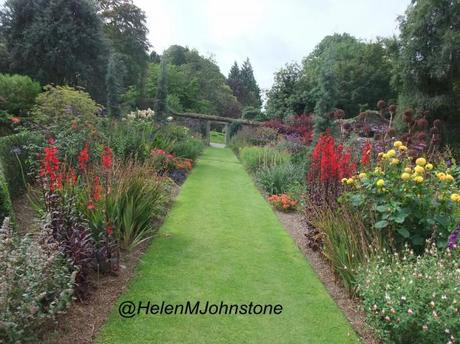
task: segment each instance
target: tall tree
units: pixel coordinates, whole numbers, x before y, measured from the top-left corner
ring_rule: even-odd
[[[240,69],[237,62],[235,61],[231,68],[227,79],[227,83],[230,88],[231,88],[234,95],[238,100],[240,100],[242,95],[242,87]]]
[[[97,10],[93,1],[89,0],[7,0],[0,14],[1,32],[6,44],[6,48],[10,56],[10,71],[17,73],[29,75],[43,84],[54,83],[86,87],[100,102],[105,98],[104,85],[108,52],[103,34],[101,18],[97,15]]]
[[[250,106],[260,108],[262,104],[260,92],[260,89],[256,81],[251,63],[250,62],[248,57],[244,62],[241,68],[240,73],[240,78],[242,86],[242,93],[240,102],[245,106]]]
[[[98,0],[99,13],[103,20],[104,24],[104,32],[110,43],[112,48],[116,53],[125,55],[126,67],[128,71],[128,76],[126,80],[127,85],[134,85],[142,81],[147,65],[149,59],[148,52],[150,45],[147,37],[148,31],[146,24],[146,17],[145,12],[134,4],[132,0]]]
[[[404,17],[400,18],[400,28],[401,32],[400,41],[401,46],[400,55],[400,73],[402,84],[400,101],[401,105],[431,111],[435,117],[444,116],[454,127],[458,129],[458,110],[460,106],[460,2],[451,0],[419,0],[411,2]]]
[[[156,118],[159,123],[165,123],[168,109],[167,108],[167,99],[168,95],[167,88],[167,65],[163,59],[160,65],[160,73],[158,79],[154,104],[154,109]]]
[[[116,117],[118,117],[121,115],[121,111],[120,107],[121,97],[125,90],[125,80],[127,75],[126,62],[124,59],[124,55],[114,52],[110,56],[106,78],[107,92],[107,107],[109,115]]]
[[[307,105],[306,89],[301,68],[298,63],[290,63],[292,64],[287,64],[277,72],[275,73],[273,86],[267,93],[266,113],[269,118],[280,118],[280,119],[293,114],[300,114],[304,113],[307,107],[311,108],[315,106],[315,104],[311,104]]]

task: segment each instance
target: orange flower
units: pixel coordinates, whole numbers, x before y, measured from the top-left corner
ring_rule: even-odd
[[[21,119],[18,117],[12,117],[11,120],[12,123],[15,124],[19,124],[21,123]]]

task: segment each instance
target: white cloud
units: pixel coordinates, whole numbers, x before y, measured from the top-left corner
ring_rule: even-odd
[[[411,0],[388,0],[384,2],[377,0],[250,0],[196,0],[192,1],[174,0],[135,0],[136,4],[147,12],[151,42],[156,50],[161,52],[173,43],[195,48],[205,55],[213,54],[223,73],[227,74],[234,60],[241,62],[248,56],[253,65],[258,83],[264,88],[269,88],[273,80],[273,73],[287,62],[298,61],[311,52],[324,36],[337,32],[347,32],[359,38],[369,40],[381,36],[387,36],[397,33],[397,16],[403,14]]]

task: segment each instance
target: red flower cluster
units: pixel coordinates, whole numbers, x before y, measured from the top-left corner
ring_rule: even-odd
[[[365,166],[369,164],[370,162],[371,155],[372,151],[372,146],[370,142],[368,140],[364,145],[362,149],[361,161],[361,165]]]
[[[340,183],[343,178],[348,178],[352,176],[356,173],[357,165],[353,158],[352,153],[350,148],[346,149],[341,145],[336,145],[334,138],[329,133],[321,135],[312,153],[310,168],[308,175],[309,193],[316,201],[321,202],[321,200],[331,200],[336,198],[340,191]]]
[[[62,177],[59,172],[59,168],[60,162],[58,156],[58,148],[53,146],[49,146],[44,148],[44,157],[42,161],[42,165],[39,173],[40,177],[48,179],[50,192],[53,193],[56,188],[60,188],[62,185]]]
[[[326,182],[330,181],[335,182],[339,182],[343,178],[347,178],[356,173],[356,162],[353,161],[350,147],[349,149],[344,149],[343,145],[336,145],[333,137],[329,133],[321,135],[312,153],[309,177],[309,179],[318,179],[322,182]]]
[[[269,203],[276,207],[276,208],[280,210],[287,211],[294,210],[298,203],[299,202],[295,200],[290,197],[286,194],[282,194],[280,195],[273,195],[269,197],[268,198]]]
[[[106,146],[104,146],[104,148],[101,159],[102,161],[102,165],[105,170],[109,170],[112,168],[113,160],[113,153],[110,147]]]
[[[193,168],[193,160],[187,159],[179,158],[172,154],[169,154],[163,150],[159,149],[153,149],[151,152],[151,156],[159,159],[161,166],[160,168],[166,171],[172,169],[186,170],[189,171]]]
[[[89,146],[87,143],[84,148],[81,151],[79,155],[78,162],[80,171],[85,172],[87,167],[87,164],[89,160]]]
[[[102,187],[100,182],[100,178],[99,176],[95,176],[94,178],[92,190],[92,199],[97,202],[101,200],[102,198]]]

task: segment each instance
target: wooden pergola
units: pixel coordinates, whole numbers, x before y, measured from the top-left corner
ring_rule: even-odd
[[[225,125],[225,144],[228,145],[230,138],[230,132],[229,128],[230,124],[235,123],[251,126],[259,126],[263,124],[261,122],[253,121],[242,119],[238,119],[220,116],[186,112],[184,113],[180,113],[170,110],[169,109],[170,114],[177,117],[181,117],[201,120],[202,121],[206,121],[206,141],[209,146],[210,142],[210,132],[211,122],[213,122]]]

